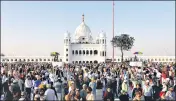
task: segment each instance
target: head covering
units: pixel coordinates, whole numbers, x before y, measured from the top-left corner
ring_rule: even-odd
[[[15,78],[15,80],[13,80],[13,83],[17,83],[18,82]]]
[[[36,93],[35,98],[40,98],[40,96],[41,95],[37,94]]]
[[[87,85],[85,84],[83,84],[83,88],[87,87]]]
[[[19,101],[25,101],[25,98],[20,98]]]
[[[34,89],[36,90],[40,88],[36,87]]]
[[[112,90],[109,88],[107,88],[107,91],[110,92]]]
[[[47,88],[51,88],[51,84],[47,84],[46,86]]]
[[[8,81],[10,79],[6,78],[5,81]]]
[[[171,87],[173,89],[175,87],[172,86],[167,87],[170,89]]]
[[[146,83],[149,83],[151,81],[147,80],[146,79]]]

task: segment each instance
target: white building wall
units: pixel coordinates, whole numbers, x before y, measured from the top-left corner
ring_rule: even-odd
[[[138,61],[147,61],[154,62],[163,63],[176,62],[175,60],[175,56],[138,56],[136,57],[140,60]],[[124,57],[124,61],[127,60],[133,60],[134,58],[135,57],[125,56]],[[115,62],[121,62],[121,56],[115,56]],[[113,57],[108,57],[108,59],[111,59]]]
[[[98,62],[102,61],[102,59],[100,55],[101,45],[99,44],[78,44],[74,43],[70,46],[72,47],[72,51],[74,51],[75,52],[77,49],[78,53],[78,54],[73,53],[75,54],[73,55],[71,52],[71,58],[72,62],[75,61],[73,62],[78,61],[79,63],[79,61],[83,62],[84,61],[90,61],[88,62],[93,61],[91,62],[98,61]],[[98,54],[96,55],[94,54],[94,50],[97,50],[98,52]],[[86,54],[87,49],[89,52],[89,54]],[[81,50],[81,54],[79,54],[80,49]],[[85,52],[85,54],[83,54],[83,49]],[[90,54],[90,52],[92,49],[92,54]],[[104,60],[105,62],[105,59]]]
[[[21,58],[21,61],[24,61],[25,59],[25,62],[54,62],[53,59],[53,57],[49,56],[1,56],[1,62],[19,62]],[[138,56],[138,59],[141,61],[148,60],[152,62],[156,62],[161,63],[166,62],[164,63],[176,62],[175,60],[175,56]],[[78,60],[83,61],[92,61],[97,60],[98,62],[100,58],[97,54],[97,56],[78,56],[80,55],[72,57],[72,60],[75,61],[77,60],[78,62]],[[119,56],[115,56],[115,62],[121,62],[121,57]],[[125,59],[130,60],[132,58],[133,58],[135,57],[125,56],[124,55],[124,60],[127,60]],[[64,57],[65,56],[59,56],[59,61],[63,61]],[[111,59],[113,57],[107,57],[107,59]],[[94,48],[92,49],[96,49],[98,48]]]

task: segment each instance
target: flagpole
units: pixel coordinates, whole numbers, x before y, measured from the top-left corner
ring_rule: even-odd
[[[114,5],[114,0],[113,1],[113,22],[112,20],[113,24],[113,39],[114,37],[114,7],[115,3]],[[114,42],[113,44],[113,50],[112,54],[113,52],[112,56],[113,54],[112,58],[112,62],[114,63]]]

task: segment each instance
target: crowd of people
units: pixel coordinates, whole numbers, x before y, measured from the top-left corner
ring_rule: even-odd
[[[173,63],[166,64],[156,63],[152,63],[150,62],[141,67],[135,66],[130,66],[126,63],[121,64],[113,63],[86,64],[65,64],[62,66],[53,66],[52,63],[29,63],[27,62],[23,63],[17,62],[19,63],[1,63],[0,68],[1,68],[0,81],[0,99],[4,101],[24,101],[33,100],[37,101],[58,100],[68,101],[72,100],[77,101],[101,100],[108,101],[113,101],[118,98],[121,101],[127,101],[131,100],[138,101],[142,100],[149,101],[166,101],[170,100],[175,101],[176,99],[176,83],[175,64]]]

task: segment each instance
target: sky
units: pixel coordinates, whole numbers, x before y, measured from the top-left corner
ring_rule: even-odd
[[[112,1],[1,1],[1,53],[11,56],[46,56],[50,55],[50,52],[56,51],[63,55],[63,43],[64,33],[68,31],[73,37],[76,28],[80,25],[83,12],[85,16],[85,22],[90,28],[94,39],[102,29],[106,33],[107,39],[107,55],[112,57],[112,47],[110,41],[112,38]],[[143,52],[143,56],[175,56],[175,1],[115,1],[115,35],[128,34],[135,38],[134,46],[130,51],[126,51],[123,55],[132,56],[134,52],[138,51]],[[115,55],[118,56],[121,54],[119,48],[115,48]]]

